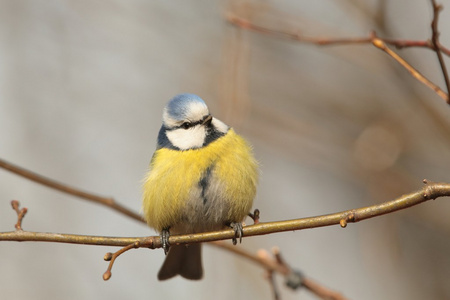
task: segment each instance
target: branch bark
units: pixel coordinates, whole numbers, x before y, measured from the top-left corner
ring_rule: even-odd
[[[138,221],[145,223],[145,222],[140,215],[116,202],[113,198],[100,196],[90,193],[74,187],[72,187],[57,181],[33,172],[8,162],[0,158],[0,167],[11,172],[35,182],[51,188],[62,192],[68,194],[81,198],[88,201],[107,206],[114,210],[127,216]]]
[[[246,237],[269,234],[278,232],[300,230],[335,225],[339,224],[343,229],[350,223],[354,223],[400,210],[408,208],[438,197],[450,196],[450,184],[446,183],[434,183],[424,180],[425,186],[421,189],[412,193],[404,195],[394,200],[371,206],[348,210],[330,214],[290,220],[270,222],[260,222],[256,224],[243,227],[244,237]],[[159,236],[144,237],[110,237],[34,232],[18,230],[17,231],[0,233],[0,241],[28,241],[51,242],[98,245],[109,246],[126,246],[135,242],[139,242],[140,247],[155,249],[161,247],[161,241]],[[228,229],[219,231],[181,235],[171,235],[168,242],[172,245],[217,241],[221,240],[232,239],[236,233],[231,229]]]

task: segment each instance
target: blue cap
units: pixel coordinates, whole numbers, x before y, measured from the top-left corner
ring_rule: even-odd
[[[205,102],[198,96],[194,94],[184,93],[176,96],[169,101],[166,107],[166,110],[170,117],[176,120],[185,120],[188,116],[189,109],[193,103],[204,105],[207,109]]]

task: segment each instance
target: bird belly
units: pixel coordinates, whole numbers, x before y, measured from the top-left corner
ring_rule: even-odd
[[[244,140],[231,129],[226,135],[202,148],[184,151],[180,151],[164,148],[157,150],[151,165],[152,169],[148,174],[144,184],[144,198],[143,205],[144,215],[149,225],[159,231],[170,228],[172,233],[194,233],[220,229],[232,222],[241,222],[250,211],[256,191],[257,173],[257,164],[251,153],[251,149]]]
[[[227,223],[232,222],[229,220],[229,213],[231,209],[232,203],[227,197],[223,182],[219,178],[218,179],[214,169],[216,166],[212,165],[204,172],[203,176],[200,180],[198,186],[192,189],[188,199],[187,200],[178,226],[174,226],[174,230],[178,233],[182,233],[203,232],[222,229]]]

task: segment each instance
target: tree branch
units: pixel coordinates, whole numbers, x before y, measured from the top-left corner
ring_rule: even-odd
[[[386,46],[386,45],[381,39],[374,37],[372,43],[375,47],[385,52],[395,60],[401,65],[416,79],[431,89],[445,101],[450,105],[450,102],[448,94],[435,84],[428,79],[396,53]]]
[[[450,101],[448,94],[450,91],[450,82],[449,77],[445,63],[443,58],[441,48],[440,50],[439,35],[438,24],[439,14],[442,9],[442,6],[437,4],[435,0],[431,0],[433,8],[433,19],[431,23],[432,37],[431,41],[434,49],[437,55],[438,59],[444,78],[445,83],[447,88],[447,98],[446,100],[449,105]]]
[[[136,242],[140,242],[140,247],[144,247],[153,249],[162,247],[158,236],[144,237],[115,237],[97,236],[83,235],[42,232],[36,232],[21,230],[22,231],[0,232],[0,241],[37,242],[48,242],[74,244],[90,245],[105,246],[114,246],[123,247]]]
[[[16,211],[17,215],[17,222],[15,226],[16,230],[21,231],[22,229],[22,221],[24,217],[27,212],[27,208],[24,208],[20,209],[20,205],[18,201],[16,200],[12,200],[11,203],[12,208]]]
[[[217,242],[212,245],[220,246],[219,248],[227,250],[243,257],[265,268],[268,273],[269,278],[268,278],[275,295],[277,294],[275,285],[272,279],[273,273],[278,273],[284,276],[286,285],[294,290],[300,288],[301,286],[322,299],[333,300],[347,300],[344,296],[337,292],[327,288],[297,271],[293,270],[285,261],[281,256],[280,250],[276,247],[272,250],[274,258],[271,257],[267,251],[262,249],[258,251],[257,256],[245,250],[240,247],[236,247],[230,244],[222,242]],[[294,284],[293,281],[297,281],[297,284]]]
[[[313,44],[319,46],[347,45],[362,44],[369,44],[373,41],[371,35],[364,37],[344,37],[340,38],[324,37],[316,37],[306,36],[300,33],[293,33],[269,28],[259,25],[257,25],[246,19],[229,13],[225,18],[231,24],[244,29],[264,34],[297,41],[304,43]],[[416,47],[426,48],[432,50],[436,50],[430,40],[408,40],[384,38],[378,37],[387,44],[395,47],[399,49],[405,48]],[[438,47],[442,52],[448,56],[450,56],[450,50],[439,43]]]
[[[138,221],[145,223],[145,222],[140,215],[116,202],[113,198],[100,196],[72,187],[49,178],[38,174],[13,164],[6,161],[0,158],[0,167],[11,172],[35,182],[62,192],[68,194],[81,198],[88,201],[107,206],[114,210],[123,214]]]
[[[115,261],[119,256],[129,250],[138,248],[140,247],[140,243],[141,242],[137,241],[124,247],[118,251],[114,253],[109,252],[105,254],[104,259],[105,261],[109,261],[110,262],[107,269],[103,275],[103,279],[106,281],[109,280],[112,275],[112,268]]]
[[[423,202],[440,197],[450,196],[450,184],[446,183],[434,183],[424,180],[425,185],[422,189],[400,197],[394,200],[371,206],[343,211],[331,214],[290,220],[270,222],[260,222],[257,224],[245,226],[243,229],[244,237],[256,236],[280,232],[314,228],[335,225],[339,224],[344,229],[348,223],[353,223],[390,213],[417,205]],[[0,241],[32,241],[98,245],[109,246],[127,246],[135,242],[139,242],[141,247],[149,248],[153,249],[161,247],[161,241],[159,236],[143,237],[113,237],[93,236],[35,232],[21,231],[0,233]],[[211,232],[181,235],[173,235],[169,237],[169,244],[174,245],[207,242],[230,239],[234,237],[234,230],[229,229]]]
[[[450,196],[450,183],[432,183],[424,180],[425,187],[410,194],[404,195],[394,200],[376,205],[344,211],[332,214],[284,221],[258,223],[253,225],[245,226],[243,230],[245,237],[288,231],[335,225],[339,224],[344,229],[348,223],[353,223],[408,208],[438,197]],[[0,241],[30,241],[68,243],[77,244],[125,247],[113,254],[108,252],[105,256],[105,260],[110,261],[107,271],[103,275],[104,280],[108,280],[111,276],[111,269],[116,258],[123,253],[131,249],[142,248],[154,249],[162,247],[160,236],[140,237],[112,237],[49,233],[23,231],[16,223],[16,231],[0,233]],[[264,266],[269,273],[269,280],[275,271],[284,275],[288,286],[294,289],[303,286],[323,299],[346,299],[340,294],[330,290],[309,279],[305,279],[301,273],[293,271],[281,258],[278,250],[275,254],[276,260],[269,260],[262,255],[255,256],[242,250],[223,243],[215,242],[216,246],[225,248]],[[233,238],[235,234],[233,230],[224,230],[220,231],[183,235],[174,235],[169,238],[169,243],[173,245],[215,241]],[[12,201],[12,205],[18,216],[18,224],[20,224],[26,209],[19,210],[18,201]],[[276,287],[271,280],[275,295]]]
[[[228,22],[238,27],[268,35],[289,39],[320,46],[342,45],[355,44],[372,44],[377,48],[382,50],[393,58],[398,62],[416,79],[430,88],[450,105],[450,97],[449,99],[450,85],[449,77],[442,54],[443,53],[450,57],[450,50],[442,46],[439,41],[438,20],[439,13],[442,8],[442,5],[437,5],[435,0],[431,0],[433,8],[433,19],[431,24],[432,32],[432,36],[431,40],[422,41],[412,40],[400,40],[377,37],[374,31],[367,37],[341,38],[322,38],[305,36],[300,33],[292,33],[268,28],[254,24],[248,20],[229,14],[226,18]],[[398,48],[415,47],[421,47],[430,49],[436,52],[447,89],[447,93],[420,73],[397,54],[386,46],[388,44]]]

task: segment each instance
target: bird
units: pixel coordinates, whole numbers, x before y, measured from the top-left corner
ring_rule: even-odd
[[[170,234],[185,234],[206,232],[232,227],[235,231],[234,245],[237,237],[242,239],[243,231],[242,223],[252,207],[256,192],[259,173],[259,165],[255,158],[250,144],[230,127],[211,115],[205,102],[197,95],[185,93],[177,95],[168,102],[163,110],[162,125],[159,131],[156,149],[152,157],[148,171],[143,179],[143,192],[142,211],[147,224],[161,234],[162,245],[166,254],[164,262],[158,273],[158,280],[166,280],[178,275],[190,280],[199,280],[204,276],[201,256],[201,244],[177,245],[169,245],[168,241]]]

